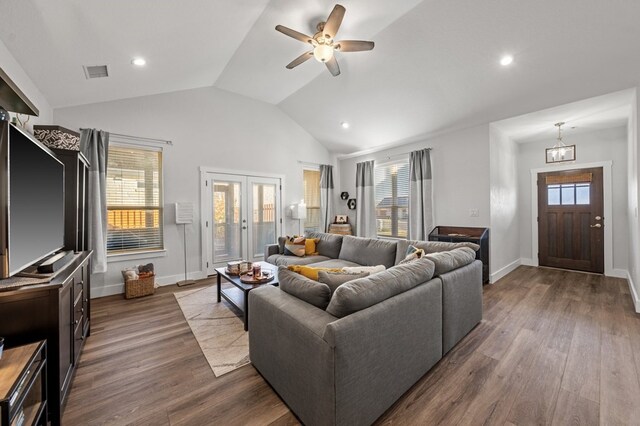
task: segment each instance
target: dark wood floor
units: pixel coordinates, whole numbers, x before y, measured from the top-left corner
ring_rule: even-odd
[[[521,267],[496,284],[484,287],[484,320],[442,360],[378,420],[379,424],[490,424],[505,425],[550,424],[640,424],[640,316],[634,312],[626,280],[557,270]],[[127,301],[117,296],[93,301],[92,334],[86,344],[63,418],[64,425],[106,424],[279,425],[297,424],[295,417],[250,365],[218,378],[214,376],[171,293],[177,287],[166,287],[152,297]]]

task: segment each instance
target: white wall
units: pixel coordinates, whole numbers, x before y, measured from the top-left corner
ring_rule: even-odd
[[[629,274],[628,278],[636,310],[636,312],[640,312],[640,229],[638,209],[639,192],[640,188],[638,184],[638,166],[639,162],[638,139],[638,126],[640,122],[639,116],[640,112],[640,99],[636,89],[628,126],[628,142],[627,146],[628,166],[628,198],[627,211],[629,228],[628,255],[628,266]]]
[[[33,124],[39,124],[44,125],[52,123],[53,114],[53,110],[44,96],[32,81],[21,66],[15,59],[4,43],[0,39],[0,66],[27,97],[30,101],[34,103],[39,112],[39,117],[31,117],[27,125],[27,130],[32,133]]]
[[[355,211],[349,211],[346,206],[346,202],[340,199],[340,192],[348,191],[350,198],[355,198],[356,163],[371,160],[383,162],[404,154],[408,157],[410,151],[431,147],[435,225],[487,227],[490,223],[489,212],[489,125],[482,125],[434,137],[424,141],[404,145],[356,157],[338,159],[339,181],[335,190],[336,194],[335,207],[336,214],[348,213],[350,221],[355,228]],[[479,217],[470,217],[470,209],[479,209]]]
[[[151,259],[110,262],[107,273],[93,276],[91,295],[95,297],[122,292],[121,269],[144,262],[154,262],[159,283],[169,284],[181,279],[184,272],[182,232],[174,222],[173,203],[180,201],[193,202],[196,207],[196,219],[193,225],[188,227],[188,269],[192,278],[202,277],[201,264],[200,209],[200,166],[251,171],[258,173],[281,174],[285,176],[284,205],[303,198],[301,161],[331,164],[332,158],[326,149],[298,125],[275,106],[215,88],[197,89],[54,110],[55,123],[70,128],[90,127],[135,136],[160,138],[174,141],[172,146],[164,147],[164,192],[165,214],[164,221],[166,256]],[[285,233],[298,233],[298,222],[286,219]]]
[[[613,267],[618,276],[628,269],[628,252],[629,230],[627,212],[628,199],[627,182],[627,126],[613,128],[565,135],[563,139],[567,145],[576,144],[576,158],[575,167],[580,168],[581,164],[596,162],[611,161],[612,165],[611,187],[604,187],[605,192],[611,191],[613,216],[611,223],[613,228]],[[520,214],[520,255],[524,263],[529,264],[537,257],[537,253],[532,253],[532,217],[531,170],[535,169],[546,168],[550,171],[554,170],[554,165],[546,165],[544,155],[545,149],[553,146],[555,140],[546,138],[541,140],[518,144],[518,210]]]
[[[490,129],[490,221],[491,225],[490,244],[490,282],[495,282],[516,268],[520,263],[520,245],[518,207],[518,186],[517,157],[518,149],[514,141],[491,124]]]

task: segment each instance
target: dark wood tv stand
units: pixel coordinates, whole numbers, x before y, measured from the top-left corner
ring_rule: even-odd
[[[47,339],[47,377],[49,420],[53,426],[61,425],[61,416],[85,340],[90,335],[90,318],[91,314],[90,299],[90,251],[83,251],[49,283],[26,286],[0,293],[0,336],[5,337],[5,348],[7,349]]]

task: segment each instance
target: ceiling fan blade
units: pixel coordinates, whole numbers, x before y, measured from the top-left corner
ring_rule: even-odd
[[[370,41],[348,40],[344,40],[335,43],[337,51],[346,52],[367,51],[374,49],[374,42]]]
[[[337,33],[345,14],[346,10],[342,5],[336,4],[334,8],[330,14],[324,26],[323,33],[333,39]]]
[[[312,38],[311,37],[291,29],[287,27],[280,25],[278,25],[274,28],[278,31],[288,36],[300,41],[307,43],[311,43]]]
[[[313,51],[309,51],[304,53],[295,59],[285,67],[288,69],[292,69],[297,66],[303,63],[312,57],[313,57]]]
[[[326,67],[327,67],[330,72],[334,77],[339,75],[340,71],[338,63],[335,56],[333,56],[330,60],[325,62]]]

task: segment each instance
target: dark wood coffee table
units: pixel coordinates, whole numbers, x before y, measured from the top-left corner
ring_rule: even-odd
[[[274,279],[264,284],[247,284],[242,282],[239,276],[229,275],[226,271],[226,267],[216,268],[217,278],[217,302],[219,303],[223,298],[242,313],[242,317],[244,322],[244,330],[248,331],[248,314],[249,316],[248,300],[249,292],[254,289],[266,285],[279,286],[278,273],[278,267],[266,262],[258,262],[261,266],[263,270],[269,270],[274,272]],[[224,290],[222,287],[222,277],[233,286]]]

